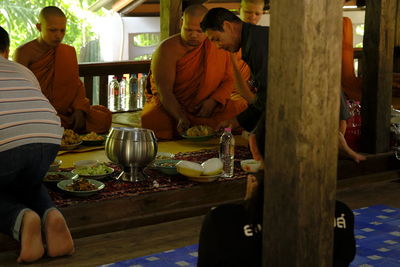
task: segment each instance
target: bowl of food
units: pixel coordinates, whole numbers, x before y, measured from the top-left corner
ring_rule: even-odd
[[[94,179],[102,179],[106,177],[114,172],[114,169],[110,167],[103,163],[98,163],[98,164],[90,166],[84,166],[77,168],[73,169],[71,172],[80,176],[80,177]]]
[[[62,190],[72,195],[81,197],[85,197],[90,196],[96,193],[101,190],[105,187],[104,183],[93,179],[77,178],[79,179],[68,180],[64,180],[57,183],[57,187]]]
[[[205,141],[209,140],[215,136],[215,131],[210,126],[204,125],[199,125],[192,127],[187,130],[186,131],[182,136],[183,138],[188,139],[192,141]]]
[[[64,180],[70,180],[78,178],[78,175],[70,172],[47,172],[45,176],[44,176],[42,180],[43,182],[52,183],[57,183]]]
[[[94,132],[91,132],[85,135],[81,135],[82,145],[89,146],[97,146],[104,145],[106,139],[106,135],[101,135]]]
[[[261,167],[261,161],[259,161],[252,159],[246,159],[248,160],[243,160],[240,162],[241,166],[241,167],[245,172],[254,173],[258,172],[258,171]]]
[[[61,142],[60,150],[71,150],[76,149],[80,145],[82,144],[82,140],[81,140],[79,135],[72,130],[70,129],[65,129],[63,135]]]
[[[178,174],[177,170],[176,165],[180,160],[168,159],[164,159],[162,160],[156,160],[152,163],[151,167],[167,175],[174,175]]]
[[[48,172],[49,170],[49,172],[53,172],[57,171],[62,163],[62,160],[58,159],[56,159],[50,164]]]

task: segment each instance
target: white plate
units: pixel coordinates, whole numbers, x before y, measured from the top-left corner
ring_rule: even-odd
[[[104,183],[103,183],[99,181],[90,179],[85,179],[87,180],[92,184],[94,184],[95,185],[97,189],[88,191],[77,191],[69,190],[65,187],[72,184],[73,182],[73,180],[66,180],[60,181],[57,185],[57,187],[64,191],[69,193],[69,194],[81,197],[86,197],[94,194],[101,190],[105,187]]]
[[[79,177],[94,179],[103,179],[114,172],[114,169],[110,167],[107,167],[108,172],[103,174],[89,175],[83,175],[76,172],[76,169],[73,169],[71,172],[75,174],[79,175]]]

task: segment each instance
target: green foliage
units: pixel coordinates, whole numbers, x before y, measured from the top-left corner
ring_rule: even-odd
[[[160,42],[160,33],[140,33],[134,35],[134,46],[142,47],[146,47],[158,45]]]
[[[2,0],[0,3],[0,25],[9,32],[11,41],[10,48],[11,56],[16,48],[21,45],[38,37],[39,34],[35,26],[38,21],[38,14],[42,8],[51,5],[56,6],[63,10],[67,17],[67,32],[63,42],[70,45],[74,46],[78,54],[82,46],[95,38],[95,34],[91,30],[91,23],[94,17],[103,14],[94,14],[88,10],[88,7],[97,0],[63,0],[59,1],[51,0]]]

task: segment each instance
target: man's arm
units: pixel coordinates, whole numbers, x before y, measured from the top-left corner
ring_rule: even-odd
[[[177,100],[173,92],[173,87],[175,82],[176,72],[176,65],[179,55],[179,47],[170,40],[161,44],[157,49],[153,55],[151,69],[159,96],[161,103],[166,110],[178,123],[178,132],[182,133],[191,125],[185,114],[185,110]]]
[[[233,69],[233,74],[235,82],[236,87],[239,91],[241,96],[245,99],[246,99],[248,103],[252,103],[254,101],[255,97],[255,96],[251,91],[247,83],[243,78],[238,66],[237,58],[236,54],[230,53]]]

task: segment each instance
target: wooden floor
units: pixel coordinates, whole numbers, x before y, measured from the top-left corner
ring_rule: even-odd
[[[76,246],[76,254],[71,257],[57,258],[55,259],[45,258],[29,266],[95,266],[143,256],[158,252],[181,247],[197,243],[201,224],[203,216],[199,216],[180,220],[126,230],[83,238],[75,240]],[[353,209],[379,204],[383,204],[394,207],[400,208],[400,181],[386,181],[372,184],[362,185],[358,185],[343,189],[339,189],[337,193],[337,199],[344,201]],[[20,266],[15,263],[17,255],[17,251],[0,252],[0,266]]]

